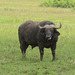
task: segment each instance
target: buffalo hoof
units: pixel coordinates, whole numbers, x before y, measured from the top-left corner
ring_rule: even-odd
[[[40,58],[41,62],[43,59],[44,58]]]
[[[52,59],[52,61],[56,61],[56,59]]]
[[[25,52],[24,54],[22,54],[23,57],[27,57],[26,56]]]

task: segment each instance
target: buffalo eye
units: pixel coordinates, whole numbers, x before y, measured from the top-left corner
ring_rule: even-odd
[[[41,29],[40,30],[41,33],[45,33],[45,28],[43,28]]]

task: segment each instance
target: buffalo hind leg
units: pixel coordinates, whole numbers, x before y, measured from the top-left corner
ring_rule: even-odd
[[[22,54],[25,55],[26,55],[26,50],[28,46],[28,44],[24,42],[21,42],[20,46]]]

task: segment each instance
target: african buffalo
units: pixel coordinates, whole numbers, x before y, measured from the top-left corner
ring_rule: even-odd
[[[56,30],[59,29],[60,29],[62,25],[61,26],[61,22],[59,27],[56,27],[54,23],[50,21],[41,21],[43,22],[34,21],[28,20],[30,21],[27,21],[19,26],[18,31],[20,46],[22,54],[25,54],[26,52],[26,51],[27,48],[30,44],[32,47],[33,48],[37,46],[39,47],[40,55],[40,60],[44,59],[43,58],[44,52],[44,48],[51,48],[52,53],[53,57],[53,60],[55,60],[55,55],[56,43],[58,39],[58,36],[61,34]]]

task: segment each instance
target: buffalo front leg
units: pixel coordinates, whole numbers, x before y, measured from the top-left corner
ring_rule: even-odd
[[[39,47],[40,55],[40,59],[42,62],[44,53],[44,48]]]
[[[51,47],[52,54],[53,58],[52,60],[56,60],[55,55],[56,43],[55,45]]]
[[[40,60],[42,61],[43,60],[44,50],[40,50]]]

